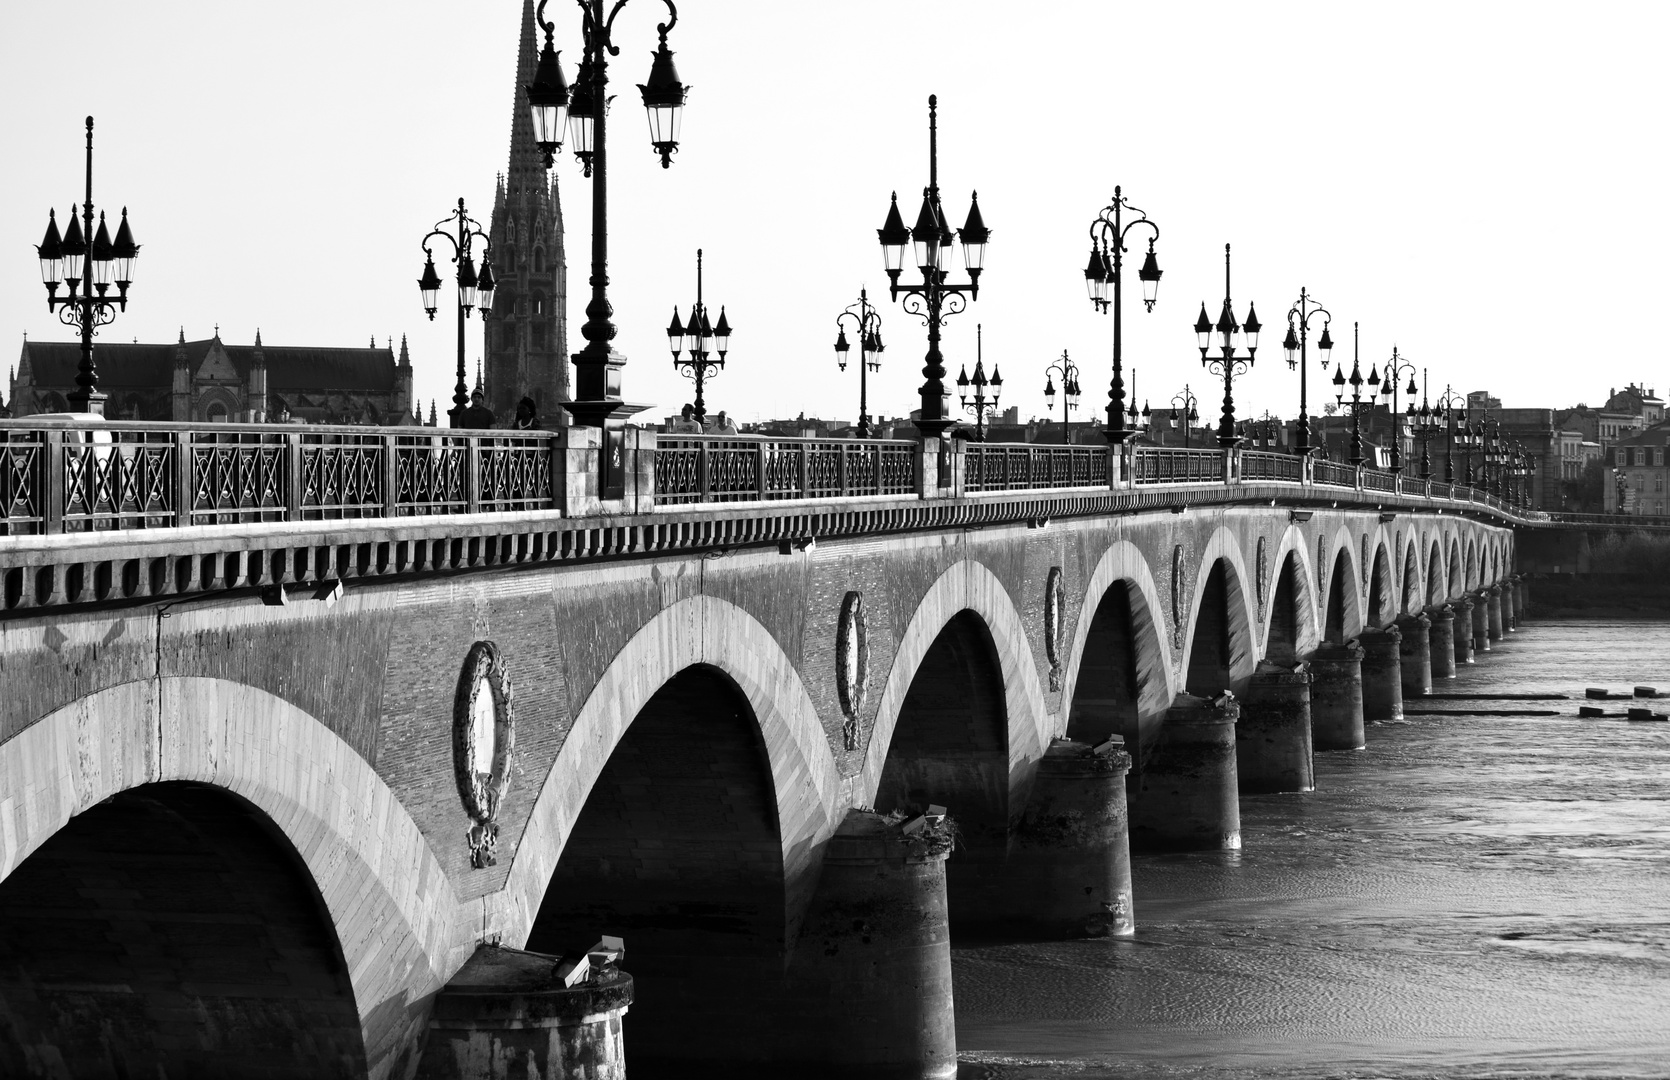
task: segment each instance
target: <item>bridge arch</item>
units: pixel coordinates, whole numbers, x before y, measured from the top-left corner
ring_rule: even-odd
[[[764,626],[738,606],[713,596],[695,595],[664,609],[637,631],[609,664],[578,713],[539,791],[522,837],[516,845],[504,891],[504,937],[511,942],[526,942],[566,844],[596,784],[633,723],[663,689],[691,668],[713,673],[703,687],[727,686],[747,708],[761,740],[772,784],[785,881],[785,932],[791,942],[816,876],[815,852],[839,824],[840,779],[815,707],[795,667]]]
[[[983,564],[965,559],[953,564],[925,591],[899,639],[892,664],[879,695],[875,721],[853,797],[861,804],[873,805],[908,694],[931,649],[954,620],[966,612],[977,618],[988,637],[1001,681],[1009,770],[1010,805],[1017,808],[1030,780],[1029,765],[1040,757],[1057,731],[1044,706],[1044,691],[1020,614],[1001,581]]]
[[[1436,535],[1429,539],[1426,580],[1426,603],[1430,606],[1442,605],[1448,598],[1442,538]]]
[[[1416,537],[1412,534],[1404,550],[1400,614],[1412,616],[1419,613],[1424,606],[1423,599],[1425,592],[1423,585],[1421,570],[1420,547]]]
[[[1324,606],[1323,633],[1324,641],[1342,642],[1361,633],[1364,626],[1360,587],[1362,570],[1357,564],[1357,558],[1349,529],[1342,525],[1336,532]]]
[[[1448,585],[1448,599],[1460,598],[1467,590],[1467,585],[1464,570],[1461,539],[1452,535],[1449,545],[1449,565],[1447,577]]]
[[[1480,570],[1478,546],[1473,536],[1469,535],[1465,542],[1465,589],[1469,591],[1479,588],[1481,574]]]
[[[1140,746],[1144,721],[1151,728],[1159,722],[1176,693],[1162,605],[1149,565],[1141,550],[1127,540],[1116,540],[1102,555],[1087,581],[1074,630],[1063,686],[1067,737],[1095,744],[1112,734],[1120,734],[1134,747]]]
[[[1314,568],[1311,562],[1311,548],[1301,527],[1290,523],[1276,548],[1270,580],[1264,584],[1264,594],[1270,597],[1262,630],[1262,656],[1273,663],[1291,667],[1314,651],[1322,638],[1313,583]]]
[[[457,899],[416,824],[370,765],[322,723],[283,699],[240,683],[211,678],[171,677],[110,687],[48,714],[0,747],[0,879],[7,879],[62,832],[69,847],[84,849],[89,833],[99,834],[100,805],[113,798],[147,820],[184,823],[189,835],[204,835],[216,799],[225,806],[249,808],[241,835],[268,832],[276,848],[292,850],[329,918],[351,988],[365,1073],[375,1078],[403,1075],[421,1041],[432,994],[464,957],[454,952]],[[182,797],[186,784],[200,789]]]
[[[1369,579],[1369,592],[1365,620],[1365,629],[1383,627],[1393,621],[1397,615],[1396,602],[1397,593],[1387,544],[1383,535],[1376,538]]]
[[[1240,695],[1257,664],[1254,629],[1258,624],[1250,578],[1235,534],[1221,526],[1215,530],[1205,546],[1195,572],[1194,586],[1179,665],[1184,675],[1184,689],[1190,693],[1211,697],[1227,688]]]

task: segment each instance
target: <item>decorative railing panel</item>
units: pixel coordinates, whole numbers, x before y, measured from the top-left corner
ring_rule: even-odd
[[[1417,476],[1401,475],[1399,479],[1399,492],[1405,495],[1416,496],[1426,496],[1427,481]]]
[[[4,509],[4,522],[0,524],[0,535],[39,532],[44,521],[45,508],[43,504],[44,485],[42,481],[45,458],[45,432],[13,428],[0,429],[0,509]]]
[[[964,490],[968,492],[1104,487],[1108,485],[1108,448],[1095,446],[982,443],[969,442],[964,447]]]
[[[815,499],[908,494],[915,490],[916,444],[911,441],[783,439],[689,435],[658,437],[654,469],[656,504],[665,506],[707,503]]]
[[[166,432],[93,429],[65,433],[60,452],[62,492],[61,519],[64,532],[98,531],[174,524],[177,506],[173,473],[176,449]]]
[[[188,433],[191,460],[189,521],[193,524],[213,524],[286,519],[289,515],[289,494],[292,484],[290,469],[290,440],[285,432],[258,428],[244,430],[220,429]]]
[[[553,439],[549,434],[525,435],[478,435],[476,444],[479,455],[479,512],[504,512],[545,508],[554,505]],[[406,510],[402,507],[402,513],[433,513],[437,510]]]
[[[308,433],[302,435],[300,481],[300,511],[303,519],[329,519],[378,516],[384,512],[384,473],[388,453],[383,436],[372,434],[363,435],[335,432]]]
[[[1373,468],[1362,469],[1362,484],[1364,489],[1387,492],[1393,492],[1397,490],[1397,478],[1396,474]]]
[[[1190,482],[1222,482],[1224,471],[1224,456],[1220,450],[1203,449],[1152,447],[1137,447],[1134,459],[1134,481],[1139,484]]]
[[[1355,488],[1357,480],[1357,470],[1355,466],[1318,458],[1313,464],[1313,475],[1316,483]]]
[[[1241,455],[1241,478],[1247,481],[1283,481],[1300,482],[1303,478],[1303,460],[1300,456],[1259,451],[1244,451]]]
[[[401,515],[446,514],[462,513],[468,510],[467,472],[469,463],[470,439],[462,436],[442,435],[423,436],[402,434],[395,437],[395,468],[396,504]],[[484,451],[482,456],[483,488],[487,486],[488,452]]]

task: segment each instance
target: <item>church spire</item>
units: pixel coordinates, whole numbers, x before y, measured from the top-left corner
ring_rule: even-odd
[[[513,98],[513,116],[509,168],[509,187],[512,192],[519,190],[535,190],[544,184],[543,158],[537,147],[525,88],[533,79],[537,62],[535,8],[533,0],[523,0],[523,7],[516,76]]]

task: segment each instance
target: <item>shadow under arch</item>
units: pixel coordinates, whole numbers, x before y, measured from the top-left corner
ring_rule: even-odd
[[[1418,615],[1423,607],[1423,599],[1425,591],[1422,586],[1422,578],[1418,544],[1412,537],[1404,552],[1403,585],[1401,593],[1400,614],[1410,616]]]
[[[459,903],[444,872],[414,821],[371,766],[321,722],[276,695],[238,683],[213,678],[169,677],[108,688],[48,714],[0,746],[0,856],[0,884],[73,819],[122,792],[171,781],[193,782],[235,794],[258,810],[297,852],[331,920],[348,972],[359,1019],[366,1074],[375,1079],[406,1074],[421,1044],[433,994],[468,956],[474,942],[460,940]]]
[[[1257,663],[1253,633],[1257,618],[1248,584],[1250,580],[1235,535],[1225,528],[1217,528],[1203,549],[1196,576],[1180,663],[1184,675],[1183,688],[1188,693],[1210,697],[1227,690],[1242,695]]]
[[[1271,597],[1263,629],[1263,659],[1278,665],[1292,668],[1316,649],[1321,638],[1310,560],[1310,548],[1303,530],[1297,525],[1289,524],[1275,552],[1272,577],[1264,586],[1265,594]]]
[[[1453,600],[1461,597],[1467,590],[1463,567],[1461,540],[1452,536],[1449,548],[1448,589],[1448,598]]]
[[[1428,606],[1440,606],[1447,601],[1446,581],[1441,540],[1435,536],[1429,545],[1426,575],[1426,602]]]
[[[766,1061],[774,1048],[764,1039],[738,1045],[737,1028],[749,1022],[769,1023],[790,954],[785,848],[768,744],[746,696],[724,671],[707,663],[687,667],[660,686],[637,712],[595,779],[567,836],[525,944],[530,951],[553,954],[580,953],[606,932],[624,938],[636,987],[627,1066],[675,1073],[696,1063]],[[725,990],[715,993],[715,978],[722,975]]]
[[[1164,637],[1164,622],[1159,599],[1146,561],[1139,548],[1127,541],[1116,541],[1102,556],[1089,578],[1071,646],[1063,693],[1067,708],[1066,736],[1095,746],[1113,734],[1121,735],[1133,751],[1140,749],[1144,728],[1151,729],[1160,722],[1174,695],[1169,652]]]
[[[1384,627],[1395,619],[1397,612],[1394,606],[1394,599],[1397,595],[1390,562],[1385,543],[1378,543],[1375,548],[1369,582],[1369,593],[1365,629]]]
[[[120,791],[74,816],[0,883],[0,1036],[0,1075],[46,1075],[33,1068],[49,1052],[67,1076],[103,1076],[119,1061],[118,1076],[205,1076],[248,1068],[270,1078],[362,1078],[369,1072],[355,995],[330,913],[295,847],[258,807],[239,796],[206,784],[166,780]],[[178,1022],[158,1022],[185,1013],[190,1031],[184,1038]]]
[[[1465,588],[1470,591],[1480,587],[1480,570],[1478,549],[1475,541],[1470,535],[1466,541],[1465,554]]]
[[[1325,642],[1341,643],[1358,635],[1364,627],[1357,573],[1350,542],[1338,544],[1333,562],[1326,599],[1323,635]]]

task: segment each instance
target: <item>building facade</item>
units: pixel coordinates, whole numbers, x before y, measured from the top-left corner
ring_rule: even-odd
[[[1641,516],[1664,516],[1670,507],[1670,466],[1666,462],[1666,444],[1670,442],[1670,424],[1661,423],[1614,445],[1608,455],[1608,481],[1605,493],[1605,508],[1607,512]]]
[[[212,423],[301,421],[314,423],[388,426],[414,424],[413,371],[404,337],[397,356],[392,347],[345,348],[264,346],[258,330],[251,345],[228,345],[217,331],[211,339],[187,342],[183,330],[176,344],[113,343],[96,346],[100,390],[108,395],[104,414],[110,419]],[[75,390],[81,354],[80,343],[25,341],[9,391],[14,418],[71,411],[67,397]]]
[[[569,359],[566,329],[567,284],[563,221],[556,169],[546,170],[535,140],[524,86],[532,81],[537,62],[533,0],[524,0],[515,86],[508,172],[498,178],[489,232],[497,286],[490,318],[484,320],[484,395],[499,424],[508,424],[521,397],[533,398],[543,427],[566,426],[568,416],[559,403],[570,400]]]

